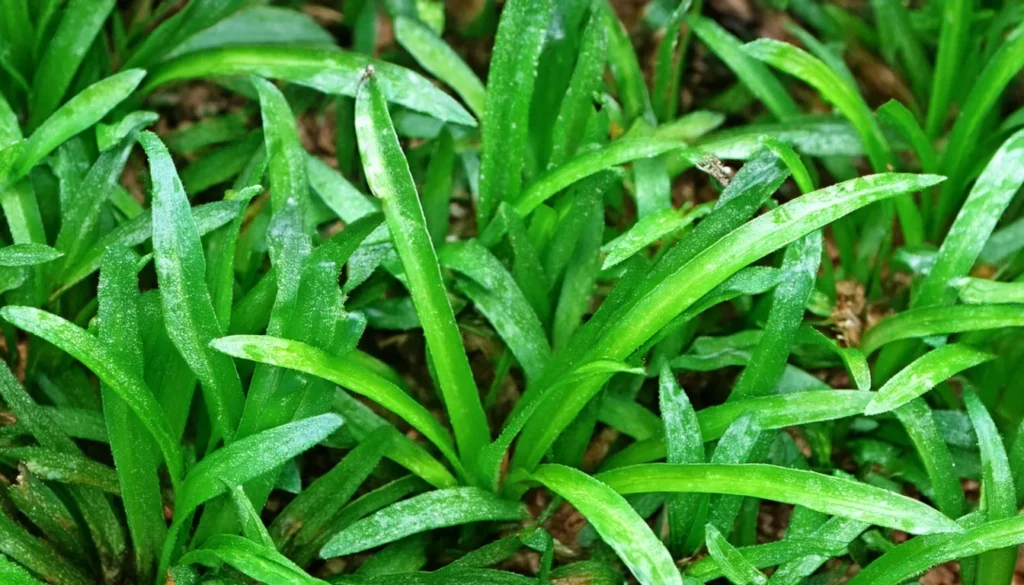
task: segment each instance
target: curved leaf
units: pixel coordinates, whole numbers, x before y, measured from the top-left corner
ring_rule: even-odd
[[[393,21],[396,39],[424,69],[451,87],[464,101],[469,108],[479,119],[483,119],[485,108],[486,91],[483,84],[477,76],[454,50],[448,44],[425,25],[404,16],[400,16]]]
[[[409,289],[427,341],[428,348],[461,455],[475,461],[475,455],[489,440],[488,426],[462,341],[444,285],[436,254],[428,232],[421,204],[406,160],[397,139],[377,75],[369,68],[356,100],[356,135],[366,177],[372,191],[379,199],[392,234],[392,240],[404,268]]]
[[[865,409],[865,415],[876,415],[895,409],[925,393],[939,383],[960,372],[995,358],[992,354],[980,351],[964,344],[951,344],[934,349],[916,360],[885,383]]]
[[[156,135],[147,131],[142,133],[139,139],[149,159],[152,181],[153,237],[154,257],[164,315],[169,336],[202,385],[203,395],[216,429],[226,442],[230,442],[241,418],[244,396],[239,377],[232,360],[211,350],[208,345],[211,340],[221,335],[221,329],[205,284],[206,264],[198,229],[190,211],[188,200],[167,149]]]
[[[277,79],[306,86],[328,94],[355,96],[364,70],[369,66],[373,67],[386,100],[442,120],[475,127],[476,122],[456,101],[422,77],[404,68],[351,52],[334,50],[275,46],[235,46],[208,50],[187,54],[155,67],[150,78],[141,91],[146,94],[165,83],[216,76],[257,75],[261,77]]]
[[[565,466],[548,464],[541,466],[531,474],[532,478],[569,502],[591,523],[602,538],[618,555],[642,585],[682,585],[682,578],[668,551],[646,523],[630,506],[626,500],[600,481],[578,470]]]
[[[8,306],[0,309],[0,316],[12,324],[44,339],[62,349],[80,361],[124,400],[135,413],[153,436],[162,451],[172,482],[177,483],[183,472],[183,462],[178,443],[173,437],[165,414],[144,381],[132,372],[121,367],[113,354],[96,338],[61,317],[30,307]]]
[[[525,517],[525,509],[520,503],[501,499],[493,493],[473,487],[462,487],[433,491],[399,502],[355,523],[332,538],[319,553],[322,558],[331,558],[362,551],[412,535],[440,528],[484,521],[518,521]]]
[[[856,481],[807,471],[760,464],[713,464],[695,465],[645,464],[600,473],[597,478],[619,493],[680,492],[714,493],[754,497],[799,505],[821,512],[894,528],[916,534],[955,532],[962,530],[957,524],[934,509],[916,500]]]
[[[414,400],[400,388],[366,367],[348,354],[340,356],[334,356],[302,342],[266,336],[250,336],[240,335],[216,339],[211,343],[211,347],[228,355],[303,372],[329,380],[345,388],[374,400],[409,423],[437,446],[453,463],[458,461],[447,432],[427,409]]]
[[[886,318],[864,333],[860,347],[865,355],[869,355],[884,345],[900,340],[972,331],[1024,326],[1024,305],[1009,304],[1005,305],[963,305],[927,307],[908,310]]]

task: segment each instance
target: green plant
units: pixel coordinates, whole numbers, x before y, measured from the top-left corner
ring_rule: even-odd
[[[453,9],[438,1],[343,1],[340,22],[320,24],[296,2],[217,1],[9,0],[0,9],[0,308],[5,364],[0,374],[0,579],[5,583],[382,583],[681,583],[794,584],[860,567],[853,584],[898,584],[939,563],[957,561],[965,585],[1010,584],[1024,532],[1017,508],[1024,500],[1024,413],[1013,393],[1024,315],[1024,116],[1007,88],[1024,65],[1024,31],[1019,4],[946,0],[910,9],[897,0],[875,0],[859,12],[812,0],[752,3],[760,15],[786,10],[790,43],[765,37],[745,44],[699,1],[652,0],[628,31],[611,3],[517,0]],[[695,109],[679,98],[689,68],[713,68],[730,81]],[[793,507],[783,537],[761,544],[758,512]],[[479,64],[467,47],[491,36],[494,53]],[[891,73],[894,97],[860,82]],[[563,527],[566,506],[589,524],[577,533]],[[525,549],[537,558],[529,571],[508,561]],[[964,479],[980,481],[980,494],[964,493]]]

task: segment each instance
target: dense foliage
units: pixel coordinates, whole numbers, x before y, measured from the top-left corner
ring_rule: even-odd
[[[902,583],[937,565],[966,585],[1009,585],[1024,538],[1024,410],[1017,369],[1024,355],[1024,113],[1014,79],[1024,66],[1024,5],[1014,1],[653,0],[646,4],[600,0],[505,0],[447,4],[434,0],[261,1],[257,0],[5,0],[0,6],[0,323],[0,584],[220,584],[692,584]]]

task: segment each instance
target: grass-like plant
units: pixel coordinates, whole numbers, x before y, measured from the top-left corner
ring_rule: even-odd
[[[443,584],[705,583],[796,585],[846,578],[858,585],[896,585],[952,560],[964,585],[1009,585],[1024,538],[1024,415],[1015,370],[1024,355],[1024,111],[1008,89],[1024,65],[1024,8],[1013,2],[873,0],[859,11],[818,0],[750,1],[756,14],[786,22],[785,40],[758,38],[697,0],[651,0],[628,31],[611,1],[490,0],[457,7],[434,0],[324,3],[235,0],[6,0],[0,7],[0,356],[0,583],[16,585],[310,583]],[[717,71],[729,84],[694,85],[689,69]],[[758,530],[762,511],[784,525],[778,534]],[[186,104],[189,88],[201,90],[210,103]]]

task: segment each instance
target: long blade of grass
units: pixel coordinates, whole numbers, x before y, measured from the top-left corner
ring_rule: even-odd
[[[232,360],[208,347],[210,341],[221,335],[221,329],[205,284],[206,264],[197,227],[190,211],[188,200],[167,149],[155,134],[145,132],[140,135],[140,141],[148,157],[153,184],[153,234],[154,256],[168,334],[203,386],[203,395],[217,431],[226,442],[230,442],[241,418],[244,396],[239,378]]]
[[[245,336],[239,335],[214,340],[211,347],[228,355],[299,371],[329,380],[343,387],[372,399],[407,422],[435,444],[453,463],[458,461],[448,433],[428,410],[414,400],[400,388],[361,364],[349,354],[341,356],[334,356],[302,342],[266,336]]]
[[[551,351],[543,327],[517,284],[497,258],[474,239],[460,244],[447,246],[441,251],[440,260],[444,266],[466,276],[468,280],[459,280],[456,285],[470,297],[477,309],[484,314],[502,337],[521,365],[529,380],[536,379],[550,359]]]
[[[61,317],[30,307],[8,306],[0,309],[0,316],[9,322],[61,348],[84,364],[125,401],[153,436],[162,451],[172,482],[176,482],[181,478],[183,470],[182,456],[177,441],[173,437],[163,410],[141,378],[130,371],[120,366],[117,359],[101,341]]]
[[[1019,515],[1012,518],[983,523],[956,534],[931,536],[911,539],[886,553],[861,570],[849,583],[853,585],[895,585],[934,566],[958,558],[965,558],[994,550],[1017,546],[1024,543],[1024,516]]]
[[[733,583],[740,585],[764,585],[767,581],[767,577],[756,568],[726,540],[720,531],[711,524],[706,524],[706,539],[708,551],[711,557],[716,560],[723,575]]]
[[[548,163],[549,168],[557,167],[576,153],[583,139],[587,122],[591,117],[594,92],[598,90],[603,82],[602,74],[606,66],[608,42],[603,17],[600,11],[593,11],[583,33],[577,58],[568,87],[562,99],[552,132],[551,145],[551,153]]]
[[[822,254],[823,240],[821,231],[815,231],[789,245],[786,250],[781,269],[784,275],[780,284],[774,289],[771,308],[764,334],[754,350],[750,363],[743,371],[730,393],[730,399],[770,394],[782,377],[790,351],[795,340],[816,278]]]
[[[320,552],[321,558],[331,558],[362,551],[412,535],[440,528],[487,521],[518,521],[524,517],[525,510],[520,503],[501,499],[492,493],[478,488],[460,487],[429,492],[397,503],[355,523],[329,540]]]
[[[860,347],[866,356],[885,345],[900,340],[972,331],[1024,326],[1024,306],[1012,304],[1000,305],[963,305],[927,307],[905,311],[887,318],[865,332]]]
[[[675,150],[681,150],[691,154],[695,160],[701,156],[685,143],[677,140],[649,138],[651,139],[624,139],[615,141],[599,149],[578,154],[534,180],[514,201],[514,207],[521,217],[525,217],[540,205],[559,192],[573,184],[600,171],[632,161],[654,157]]]
[[[29,127],[36,127],[52,113],[61,102],[71,84],[73,78],[86,55],[86,51],[100,32],[116,3],[114,0],[92,0],[84,2],[76,2],[68,5],[61,15],[60,23],[46,43],[46,49],[36,67],[33,78],[32,100],[30,111]]]
[[[687,17],[687,22],[699,39],[735,73],[740,80],[767,108],[779,120],[787,120],[799,114],[799,109],[787,90],[772,73],[769,68],[745,53],[741,42],[713,20],[697,15]]]
[[[565,466],[549,464],[539,467],[530,477],[567,500],[591,523],[602,538],[617,554],[642,585],[682,585],[682,578],[668,551],[643,520],[632,508],[626,500],[600,481],[578,470]]]
[[[801,505],[817,511],[907,531],[913,534],[924,534],[962,531],[957,524],[934,509],[918,501],[860,482],[813,472],[759,464],[714,464],[692,465],[648,464],[614,470],[599,474],[597,478],[621,494],[657,492],[689,492],[726,494],[753,497]]]
[[[981,137],[982,125],[1003,90],[1024,65],[1024,26],[1018,26],[1006,39],[1000,49],[995,53],[975,80],[950,133],[947,146],[942,159],[942,168],[951,180],[942,188],[932,226],[933,234],[940,234],[945,228],[949,218],[960,204],[964,187],[968,182],[974,159],[973,154]]]
[[[924,400],[918,398],[896,409],[894,413],[909,435],[930,478],[934,495],[934,500],[939,509],[949,517],[960,517],[963,513],[965,504],[963,491],[954,461],[937,423],[932,411]]]
[[[145,71],[133,69],[123,71],[93,84],[80,92],[45,120],[32,134],[24,144],[19,157],[6,178],[10,183],[24,176],[37,164],[58,146],[70,138],[91,127],[131,94],[146,75]]]
[[[963,344],[950,344],[934,349],[912,363],[885,383],[865,409],[865,415],[875,415],[890,411],[924,394],[936,385],[958,373],[995,358],[992,354],[978,350]]]
[[[399,434],[389,427],[382,427],[370,433],[334,467],[307,487],[277,515],[269,529],[272,539],[278,548],[283,549],[293,538],[302,542],[310,542],[320,535],[329,522],[350,500],[362,483],[366,480]]]
[[[119,482],[139,578],[144,582],[150,582],[166,531],[157,466],[149,439],[139,418],[115,391],[104,386],[102,393],[106,426]],[[99,302],[100,338],[118,358],[123,367],[141,376],[143,366],[142,343],[139,331],[138,292],[136,270],[137,256],[125,248],[110,248],[104,258],[99,289]]]
[[[152,218],[150,213],[145,213],[123,224],[102,237],[86,251],[82,253],[80,259],[66,267],[59,281],[61,285],[53,296],[58,296],[99,269],[103,254],[107,248],[114,246],[132,247],[148,241],[152,235]],[[241,203],[237,201],[221,201],[192,207],[190,211],[200,236],[204,235],[237,217],[242,210]]]
[[[486,91],[483,84],[477,76],[454,50],[427,26],[407,17],[399,16],[394,22],[396,40],[403,46],[424,69],[451,87],[463,100],[478,119],[483,119],[485,110]]]
[[[199,549],[190,552],[180,559],[181,564],[197,563],[217,568],[225,563],[258,582],[282,585],[326,585],[325,581],[310,576],[300,567],[272,548],[235,535],[219,535],[212,538]]]
[[[478,224],[485,227],[501,202],[514,200],[519,194],[522,181],[522,169],[527,147],[529,109],[540,55],[543,48],[552,10],[552,0],[512,0],[501,16],[495,40],[495,46],[489,71],[481,140],[481,160],[477,212]]]
[[[141,91],[146,94],[166,83],[215,76],[256,75],[306,86],[331,95],[356,96],[362,73],[369,65],[375,68],[383,94],[389,101],[445,121],[474,127],[477,123],[467,111],[452,98],[422,77],[404,68],[352,52],[275,46],[232,46],[187,54],[155,67],[150,78]]]
[[[985,519],[989,522],[1012,518],[1017,514],[1017,496],[1007,454],[998,430],[990,415],[981,400],[972,389],[966,387],[963,391],[963,400],[977,435],[982,465],[982,500],[979,507],[985,512]],[[977,562],[975,582],[1001,584],[1012,583],[1018,552],[1017,547],[1008,547],[987,552],[979,556]]]
[[[995,153],[974,185],[941,246],[930,271],[913,295],[912,306],[917,307],[954,304],[957,294],[954,280],[968,275],[1005,210],[1024,183],[1024,129],[1009,137]]]
[[[426,222],[407,163],[394,131],[386,102],[375,72],[370,68],[356,99],[356,121],[357,137],[367,179],[372,191],[380,200],[393,237],[393,242],[404,267],[411,295],[423,328],[440,387],[461,455],[475,462],[475,455],[489,440],[488,425],[442,279],[436,254],[427,229]]]
[[[659,402],[664,428],[667,463],[676,464],[705,463],[704,442],[699,421],[686,393],[680,386],[667,365],[661,371],[659,379]],[[668,539],[670,550],[677,554],[683,553],[688,539],[694,528],[698,515],[698,506],[705,500],[698,494],[676,494],[669,497],[666,503],[667,520],[669,532]]]
[[[35,579],[24,569],[20,566],[8,560],[6,556],[0,555],[0,578],[3,578],[5,583],[12,585],[43,585],[41,582]]]
[[[309,198],[309,186],[307,176],[307,155],[299,139],[296,121],[285,97],[273,84],[261,78],[254,76],[250,78],[259,95],[268,163],[267,172],[270,184],[272,210],[275,214],[281,210],[290,202],[297,205],[304,224],[304,231],[310,232],[314,229]]]
[[[59,258],[63,255],[59,250],[52,248],[44,244],[34,243],[22,243],[0,248],[0,266],[5,267],[20,267],[36,265],[50,262]]]
[[[955,80],[961,77],[964,57],[970,33],[970,26],[973,3],[969,0],[950,0],[942,4],[942,19],[937,53],[928,106],[926,126],[927,134],[933,138],[938,136],[948,116],[953,93],[957,85]]]

